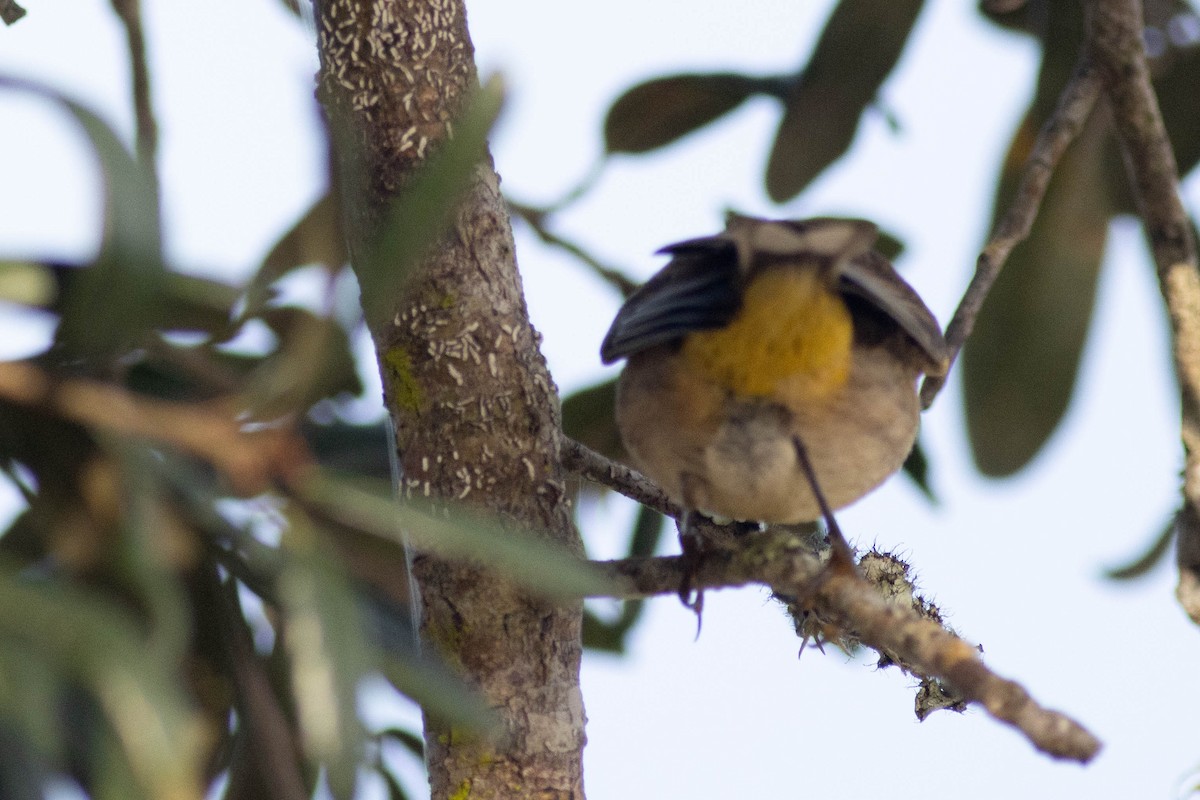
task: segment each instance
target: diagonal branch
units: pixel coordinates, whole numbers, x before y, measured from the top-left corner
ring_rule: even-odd
[[[605,265],[578,244],[552,232],[546,224],[547,211],[539,209],[508,199],[507,204],[511,214],[525,222],[539,239],[545,244],[562,249],[575,257],[594,272],[597,276],[617,290],[626,299],[638,288],[638,284],[616,268]]]
[[[610,488],[663,515],[679,519],[683,510],[670,500],[658,486],[635,470],[612,461],[603,455],[564,435],[560,437],[560,458],[565,469],[600,485]]]
[[[1142,40],[1143,16],[1139,0],[1093,0],[1086,5],[1087,42],[1112,104],[1117,133],[1124,153],[1126,168],[1150,244],[1171,327],[1173,354],[1181,392],[1181,435],[1185,451],[1184,506],[1177,525],[1181,568],[1178,596],[1194,621],[1200,623],[1200,560],[1192,557],[1200,548],[1200,526],[1191,523],[1200,517],[1200,275],[1193,231],[1180,197],[1177,165],[1151,83]]]
[[[993,674],[981,661],[977,649],[928,616],[907,605],[888,602],[878,588],[853,570],[831,571],[805,538],[782,526],[749,536],[705,536],[706,548],[698,555],[698,563],[685,565],[680,557],[640,558],[603,562],[599,565],[627,599],[677,593],[686,576],[692,589],[728,588],[754,583],[766,586],[782,597],[801,597],[798,606],[819,616],[822,622],[880,652],[888,662],[895,662],[911,673],[947,682],[964,700],[982,705],[994,718],[1018,728],[1040,750],[1055,757],[1087,762],[1099,751],[1100,743],[1091,733],[1065,715],[1039,706],[1019,684]],[[675,517],[679,512],[651,482],[633,470],[620,466],[580,444],[564,437],[561,445],[563,464],[574,472]]]
[[[1041,129],[1026,163],[1016,195],[978,258],[975,273],[946,330],[946,338],[951,367],[971,332],[983,303],[1014,247],[1028,236],[1058,161],[1082,129],[1100,93],[1101,81],[1097,71],[1085,55],[1078,65],[1071,79],[1061,93],[1055,110]],[[921,388],[922,405],[928,409],[947,380],[947,374],[926,377]]]
[[[1061,713],[1040,706],[1020,684],[994,674],[982,663],[977,648],[910,609],[888,603],[880,593],[855,572],[829,572],[799,536],[773,529],[743,539],[738,547],[704,552],[691,579],[693,588],[729,588],[757,582],[782,595],[808,594],[805,604],[822,617],[825,623],[843,629],[880,653],[899,656],[917,674],[937,678],[952,686],[965,700],[982,706],[991,716],[1020,730],[1036,748],[1054,757],[1082,762],[1090,761],[1100,749],[1100,742],[1078,723]],[[625,589],[625,598],[677,593],[685,568],[681,557],[664,557],[605,562],[599,565],[610,578]]]

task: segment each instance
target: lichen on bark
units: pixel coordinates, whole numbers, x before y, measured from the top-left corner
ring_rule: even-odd
[[[417,266],[400,296],[386,299],[393,313],[371,324],[407,495],[470,503],[576,549],[582,549],[571,521],[558,449],[558,401],[525,306],[508,217],[491,160],[481,164],[449,232]],[[470,797],[582,797],[583,704],[578,684],[581,604],[554,604],[532,596],[486,570],[419,557],[413,562],[424,606],[422,626],[504,720],[503,740],[455,736],[436,719],[426,719],[426,744],[433,798],[451,797],[465,790]],[[457,0],[318,0],[316,7],[321,64],[318,93],[329,118],[352,258],[365,252],[383,210],[451,131],[477,79],[463,4]]]

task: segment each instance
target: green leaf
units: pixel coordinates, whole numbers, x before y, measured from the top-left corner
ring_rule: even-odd
[[[766,192],[778,204],[794,198],[819,174],[849,149],[864,111],[874,102],[881,86],[896,65],[923,4],[922,0],[900,0],[882,4],[873,0],[842,0],[833,11],[810,59],[785,102],[785,111],[766,167]]]
[[[591,565],[552,540],[506,527],[497,520],[462,508],[446,511],[444,516],[435,517],[422,511],[410,501],[402,504],[396,501],[388,484],[338,478],[317,470],[299,489],[303,499],[340,524],[452,560],[462,560],[484,564],[543,596],[558,597],[610,594],[613,588]]]
[[[626,461],[627,457],[615,419],[615,400],[617,380],[614,378],[573,393],[562,401],[562,425],[564,434],[613,460]]]
[[[5,25],[12,25],[20,19],[28,12],[14,0],[0,0],[0,21],[3,21]]]
[[[57,341],[71,353],[84,356],[113,356],[139,339],[149,327],[161,295],[166,274],[162,255],[158,195],[153,176],[142,166],[110,127],[92,111],[52,90],[26,81],[0,76],[0,87],[33,93],[60,106],[80,125],[100,165],[105,188],[104,236],[94,265],[77,278],[66,298]]]
[[[605,622],[585,607],[583,623],[583,642],[585,647],[606,652],[624,653],[627,635],[640,619],[645,606],[643,599],[625,600],[621,606],[621,612],[613,622]],[[665,516],[642,505],[636,517],[627,556],[631,558],[650,557],[656,553],[664,526]]]
[[[894,262],[898,260],[905,250],[905,245],[903,241],[893,234],[884,230],[880,230],[873,246],[873,249],[883,255],[889,260]]]
[[[919,438],[914,444],[913,448],[902,466],[902,471],[911,479],[926,498],[932,503],[936,503],[937,499],[929,483],[928,468],[928,461]]]
[[[163,294],[151,309],[150,322],[157,329],[167,331],[197,331],[207,333],[219,338],[232,335],[236,330],[231,323],[232,311],[241,294],[237,288],[217,280],[181,273],[168,273],[164,279],[162,288]]]
[[[389,728],[379,732],[379,737],[384,738],[389,738],[395,740],[418,759],[424,759],[425,754],[424,743],[424,739],[418,734],[408,730],[399,728]]]
[[[986,18],[998,26],[1005,29],[1034,35],[1038,35],[1040,27],[1038,19],[1040,15],[1033,10],[1031,6],[1040,4],[1027,0],[980,0],[980,13]],[[1044,14],[1044,8],[1037,9]]]
[[[7,302],[46,308],[54,301],[57,295],[57,284],[52,271],[41,263],[22,261],[0,261],[0,299]]]
[[[982,474],[994,477],[1013,475],[1037,454],[1063,418],[1074,390],[1082,349],[1088,331],[1109,221],[1115,210],[1104,155],[1110,134],[1106,115],[1094,112],[1081,134],[1064,155],[1052,179],[1028,239],[1015,248],[985,302],[963,354],[962,370],[967,427],[975,461]],[[1014,138],[997,197],[997,213],[1006,208],[1039,125],[1028,115]]]
[[[452,726],[458,726],[487,735],[498,731],[499,719],[491,708],[444,664],[427,657],[408,656],[404,658],[385,657],[382,666],[382,674],[397,690],[420,704],[425,712]]]
[[[383,218],[376,241],[356,266],[365,317],[373,326],[388,314],[411,268],[445,231],[462,195],[468,188],[485,153],[487,135],[500,110],[503,93],[501,81],[494,76],[470,100],[462,117],[454,123],[454,137],[444,142],[417,174],[407,188],[390,206]]]
[[[1106,578],[1117,581],[1126,581],[1142,577],[1147,574],[1167,557],[1176,532],[1175,520],[1171,519],[1155,537],[1151,544],[1140,554],[1134,558],[1120,565],[1108,568],[1103,572]]]
[[[257,316],[271,298],[270,287],[281,278],[299,268],[310,265],[321,265],[332,271],[339,269],[347,260],[344,234],[341,223],[341,210],[333,191],[326,191],[278,241],[264,259],[246,288],[243,318]]]
[[[2,637],[0,641],[0,713],[5,725],[18,732],[21,740],[50,764],[62,765],[65,754],[63,733],[60,729],[63,697],[66,688],[62,680],[62,672],[54,667],[37,649],[11,637]]]
[[[337,472],[351,473],[379,480],[390,480],[389,450],[393,445],[385,423],[359,425],[340,422],[318,423],[306,418],[301,424],[301,432],[319,463]]]
[[[335,798],[351,798],[354,792],[358,766],[364,754],[367,735],[357,714],[357,692],[362,679],[377,667],[378,654],[368,642],[356,598],[339,565],[339,559],[322,535],[305,516],[292,508],[284,511],[287,521],[280,547],[285,559],[276,581],[278,599],[284,611],[283,638],[290,664],[292,691],[303,750],[314,763],[324,763],[331,791]]]
[[[604,125],[605,146],[608,153],[642,153],[667,145],[730,112],[750,97],[773,85],[770,80],[731,73],[683,74],[653,79],[633,87],[620,96],[609,109]]]
[[[148,657],[137,625],[123,612],[94,595],[66,585],[34,581],[25,577],[5,560],[0,560],[0,639],[23,644],[55,668],[87,689],[104,713],[122,755],[144,795],[154,797],[200,797],[199,728],[167,664]],[[118,757],[106,750],[96,752],[97,757]]]
[[[363,391],[350,341],[344,329],[333,319],[318,316],[304,308],[284,306],[264,309],[259,316],[269,326],[279,339],[277,350],[258,367],[246,390],[255,414],[261,418],[270,418],[293,411],[307,409],[319,400],[344,393],[358,395]]]
[[[383,779],[387,788],[389,800],[409,800],[409,796],[396,776],[384,767],[380,766],[377,771]]]

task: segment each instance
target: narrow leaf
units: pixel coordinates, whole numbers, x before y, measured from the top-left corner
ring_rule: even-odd
[[[338,558],[311,522],[293,508],[284,512],[289,520],[280,546],[285,558],[276,582],[278,599],[285,611],[283,640],[289,656],[293,695],[304,751],[314,763],[324,763],[331,791],[336,798],[351,798],[354,792],[358,765],[364,753],[367,736],[357,713],[357,692],[364,676],[375,669],[378,655],[365,638],[365,628],[351,587],[340,570]]]
[[[604,125],[605,146],[608,153],[642,153],[667,145],[730,112],[764,87],[763,79],[732,73],[684,74],[652,79],[631,88],[615,101],[608,112]]]
[[[798,195],[812,180],[849,149],[864,111],[875,101],[881,86],[896,65],[923,4],[923,0],[902,0],[881,4],[872,0],[842,0],[831,15],[810,59],[785,103],[785,111],[766,167],[766,190],[773,201],[782,203]]]
[[[419,759],[423,759],[425,754],[423,737],[411,731],[400,728],[388,728],[379,733],[380,738],[389,738],[395,740],[412,754]]]
[[[256,316],[265,306],[270,297],[270,287],[278,280],[296,269],[310,265],[321,265],[332,271],[341,267],[348,260],[341,222],[341,209],[333,192],[327,190],[279,240],[267,255],[246,288],[244,317]]]
[[[442,720],[449,724],[485,734],[495,732],[499,723],[496,713],[456,675],[443,664],[429,658],[415,657],[397,658],[385,657],[382,666],[382,674],[397,690],[420,704],[426,713]]]
[[[1110,192],[1104,157],[1110,128],[1105,113],[1093,113],[1078,139],[1064,155],[1052,179],[1028,239],[1015,248],[984,305],[964,349],[962,368],[967,427],[975,462],[983,475],[1005,477],[1019,471],[1037,454],[1063,418],[1073,393],[1083,346],[1088,331],[1109,222],[1115,208]],[[1037,125],[1031,116],[1026,118],[1015,138],[997,198],[997,212],[1005,208]]]
[[[551,540],[507,528],[498,521],[464,509],[453,510],[440,517],[425,513],[412,503],[398,504],[387,484],[335,478],[324,472],[315,471],[300,490],[305,500],[342,524],[445,558],[483,563],[541,595],[553,597],[573,597],[611,593],[612,587],[585,561]]]
[[[72,353],[95,356],[114,355],[123,347],[138,340],[149,324],[161,294],[165,273],[162,255],[157,189],[152,175],[143,168],[109,125],[89,109],[48,88],[18,79],[0,77],[0,87],[33,93],[58,105],[79,123],[99,163],[105,187],[104,236],[94,266],[78,277],[66,299],[57,340]]]
[[[1106,578],[1117,581],[1126,581],[1141,577],[1147,574],[1167,557],[1175,535],[1175,522],[1172,518],[1148,547],[1140,554],[1134,558],[1120,565],[1108,568],[1103,572]]]
[[[88,689],[105,714],[121,750],[145,796],[200,798],[199,729],[166,665],[147,656],[135,622],[96,597],[63,585],[37,583],[25,578],[5,562],[0,562],[0,636],[20,642],[40,653],[45,660]]]
[[[937,499],[930,484],[928,472],[929,468],[928,461],[919,438],[914,444],[913,448],[902,466],[902,471],[910,478],[925,497],[932,503],[936,503]]]
[[[387,788],[389,800],[409,800],[409,796],[396,776],[384,767],[380,766],[377,771],[383,779]]]
[[[575,392],[562,401],[562,427],[566,435],[613,460],[624,461],[627,457],[615,420],[616,378]]]

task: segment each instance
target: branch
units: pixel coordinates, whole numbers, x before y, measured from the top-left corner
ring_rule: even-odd
[[[544,222],[548,212],[507,199],[506,201],[511,214],[524,221],[543,243],[564,250],[579,260],[599,277],[620,292],[623,298],[627,298],[638,288],[638,284],[620,271],[603,264],[579,245],[550,231]]]
[[[774,529],[740,539],[740,546],[703,552],[690,584],[697,589],[729,588],[758,582],[785,596],[808,595],[803,602],[827,623],[844,630],[877,651],[901,661],[917,674],[938,678],[951,686],[967,701],[981,705],[991,716],[1020,730],[1038,750],[1058,758],[1087,762],[1097,754],[1101,743],[1082,726],[1065,715],[1038,705],[1021,685],[992,673],[981,661],[977,648],[930,620],[903,606],[890,604],[856,572],[827,571],[822,561],[808,549],[802,538],[785,531]],[[623,586],[626,598],[676,593],[685,574],[682,557],[662,557],[602,562],[598,565],[616,585]]]
[[[921,388],[922,406],[928,408],[946,382],[948,373],[970,333],[984,301],[1014,247],[1028,236],[1058,161],[1082,129],[1100,93],[1101,83],[1098,72],[1085,56],[1061,94],[1055,110],[1042,127],[1027,160],[1016,195],[978,258],[975,273],[946,330],[949,364],[946,375],[926,377]]]
[[[560,456],[563,467],[569,471],[615,491],[664,515],[678,520],[683,510],[670,500],[660,488],[647,478],[634,470],[617,463],[563,434],[560,438]]]
[[[1112,104],[1117,134],[1124,152],[1126,169],[1151,248],[1171,327],[1173,355],[1181,392],[1181,437],[1185,448],[1184,507],[1177,519],[1178,551],[1181,573],[1177,594],[1194,621],[1200,624],[1200,586],[1196,574],[1200,567],[1193,556],[1200,551],[1200,526],[1194,523],[1200,516],[1200,277],[1192,228],[1180,197],[1177,166],[1150,79],[1142,41],[1143,17],[1139,0],[1093,0],[1086,5],[1087,42]]]
[[[41,410],[101,432],[146,439],[173,446],[212,465],[226,477],[235,492],[246,497],[268,490],[277,476],[289,481],[313,462],[302,439],[289,428],[265,428],[246,432],[232,413],[224,413],[219,405],[174,403],[138,395],[114,385],[81,378],[58,379],[44,369],[29,362],[0,362],[0,400]]]
[[[1021,730],[1038,749],[1055,757],[1087,762],[1099,751],[1100,741],[1066,715],[1040,707],[1019,684],[996,676],[982,664],[977,649],[943,626],[935,611],[918,611],[911,600],[888,603],[880,589],[853,570],[831,571],[803,536],[780,525],[750,536],[720,535],[730,526],[713,526],[715,535],[705,535],[706,547],[699,553],[698,562],[685,564],[682,557],[636,558],[598,563],[599,568],[621,589],[620,597],[627,599],[677,593],[686,576],[695,590],[735,587],[753,583],[765,585],[782,597],[801,597],[797,604],[803,611],[817,614],[821,624],[835,628],[872,648],[911,673],[948,683],[964,700],[982,705],[992,716]],[[648,479],[563,436],[561,447],[564,467],[675,518],[680,512]],[[894,582],[894,572],[874,571],[877,583]]]

